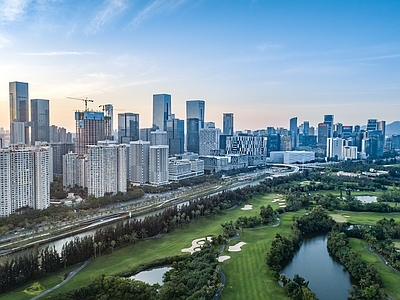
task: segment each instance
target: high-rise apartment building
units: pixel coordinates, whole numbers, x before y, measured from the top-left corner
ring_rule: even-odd
[[[186,113],[187,131],[186,133],[187,143],[186,147],[188,152],[199,153],[199,132],[201,128],[204,128],[205,106],[205,100],[187,100],[186,103]]]
[[[200,129],[199,136],[199,155],[212,155],[213,151],[219,150],[220,144],[220,139],[221,131],[219,128],[205,126],[205,128]]]
[[[31,99],[31,120],[32,124],[31,135],[31,144],[34,145],[36,141],[45,142],[50,142],[50,117],[49,104],[49,100],[45,99]]]
[[[234,114],[232,113],[223,113],[223,134],[226,135],[233,135],[234,133]]]
[[[118,142],[120,143],[124,143],[128,144],[131,141],[135,141],[139,140],[139,114],[133,113],[121,113],[119,114],[118,115]]]
[[[169,156],[168,149],[170,148],[166,145],[160,145],[158,146],[150,146],[149,163],[149,180],[150,184],[156,185],[160,185],[167,184],[169,180],[169,170],[168,166],[169,162],[168,158]]]
[[[171,116],[172,112],[171,107],[171,95],[167,94],[157,94],[153,95],[153,126],[159,127],[157,128],[162,131],[166,131],[167,129],[167,121]]]
[[[42,146],[30,147],[18,145],[13,145],[6,149],[0,149],[0,156],[0,216],[7,216],[15,212],[19,209],[25,207],[30,207],[34,209],[46,209],[50,204],[50,183],[52,179],[50,156],[50,151],[48,146]]]
[[[86,155],[87,151],[89,145],[96,145],[98,141],[104,140],[104,112],[88,111],[75,111],[76,128],[76,132],[75,149],[78,155]]]
[[[341,138],[328,138],[327,141],[326,157],[330,158],[334,158],[338,160],[342,160],[343,158],[343,139]]]
[[[50,146],[52,150],[52,160],[53,174],[58,175],[62,175],[63,173],[63,155],[64,155],[70,152],[74,152],[74,144],[72,143],[63,143],[59,142],[61,143],[50,143]]]
[[[23,122],[25,126],[24,131],[25,140],[24,143],[29,144],[29,129],[28,125],[29,119],[29,102],[28,83],[20,82],[10,82],[9,84],[10,118],[10,124],[13,122]],[[11,131],[14,129],[10,128]],[[13,135],[12,132],[9,134]]]
[[[130,178],[131,182],[135,183],[144,184],[149,182],[149,163],[150,141],[145,141],[140,140],[136,141],[130,142]]]
[[[168,145],[167,131],[163,131],[157,130],[156,131],[152,131],[150,134],[150,144],[151,146],[164,145]]]

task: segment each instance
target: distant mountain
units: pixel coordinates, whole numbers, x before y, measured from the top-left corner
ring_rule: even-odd
[[[400,121],[395,121],[391,123],[386,125],[386,135],[400,134]]]

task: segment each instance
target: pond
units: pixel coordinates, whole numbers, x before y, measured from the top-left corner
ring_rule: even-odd
[[[134,279],[137,280],[142,281],[151,285],[155,284],[159,283],[158,284],[162,285],[163,283],[163,275],[168,271],[172,269],[172,267],[168,266],[163,266],[165,267],[161,267],[143,271],[135,275],[130,277],[130,279]]]
[[[328,235],[305,236],[304,238],[301,247],[292,260],[281,270],[281,274],[285,274],[289,278],[293,279],[294,275],[297,274],[309,282],[309,287],[316,295],[321,300],[346,300],[349,295],[348,291],[351,287],[352,284],[356,284],[356,281],[352,279],[350,275],[344,267],[330,256],[327,249],[327,243]]]
[[[354,197],[358,200],[359,200],[364,203],[370,203],[377,202],[377,197],[375,196],[358,196]]]

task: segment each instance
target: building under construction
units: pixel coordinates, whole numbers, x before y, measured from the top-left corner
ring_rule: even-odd
[[[105,119],[104,112],[92,111],[85,110],[87,111],[75,111],[76,129],[75,152],[79,155],[87,154],[88,145],[97,145],[97,142],[105,139]]]

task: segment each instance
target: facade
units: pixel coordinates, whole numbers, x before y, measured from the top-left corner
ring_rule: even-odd
[[[338,160],[342,160],[343,158],[343,139],[341,138],[328,138],[327,141],[326,157],[329,158],[334,158]]]
[[[184,159],[180,160],[174,159],[170,159],[168,168],[169,172],[169,181],[177,181],[198,176],[204,175],[204,161],[198,159],[192,160]]]
[[[43,99],[31,99],[31,120],[32,124],[31,135],[31,144],[34,145],[36,141],[45,142],[50,142],[50,117],[49,104],[49,100]]]
[[[157,130],[156,131],[152,131],[150,134],[150,144],[151,146],[164,145],[168,145],[167,131],[163,131]]]
[[[184,120],[181,120],[177,118],[174,118],[167,121],[167,136],[169,148],[169,152],[170,156],[171,156],[184,153]]]
[[[149,180],[149,161],[150,141],[145,141],[141,140],[130,142],[130,181],[134,183],[143,184],[147,183]]]
[[[18,209],[25,207],[30,207],[34,209],[46,209],[50,204],[50,183],[52,178],[50,158],[50,151],[48,146],[29,147],[20,145],[13,145],[6,149],[0,149],[0,175],[1,179],[0,188],[0,216],[7,216],[18,211]]]
[[[187,100],[186,103],[186,120],[187,124],[186,129],[187,129],[186,134],[187,141],[186,148],[188,152],[199,153],[199,132],[201,128],[204,128],[205,108],[205,100]]]
[[[104,112],[88,111],[76,111],[75,114],[76,126],[76,130],[75,151],[80,155],[86,155],[87,151],[89,145],[97,145],[97,142],[104,140]]]
[[[53,174],[56,175],[62,175],[63,173],[63,155],[64,155],[70,152],[74,152],[74,144],[72,143],[50,143],[50,146],[52,150],[52,160]]]
[[[25,136],[25,123],[23,122],[11,122],[10,127],[10,144],[25,144],[26,139]]]
[[[149,180],[150,184],[157,185],[161,185],[168,184],[169,179],[168,164],[169,161],[168,158],[169,155],[168,150],[169,149],[168,145],[160,145],[156,146],[150,146],[149,163]]]
[[[318,147],[325,149],[326,149],[327,145],[327,141],[329,129],[328,125],[324,123],[319,123],[318,126],[318,139],[317,141]]]
[[[289,136],[291,136],[291,145],[292,149],[296,149],[298,146],[298,130],[297,117],[294,117],[290,119],[290,125]]]
[[[247,155],[249,160],[248,163],[250,166],[263,165],[266,163],[267,147],[267,138],[263,137],[244,135],[245,136],[238,135],[240,136],[228,136],[226,140],[226,154],[242,154]]]
[[[119,114],[118,115],[118,142],[120,143],[124,143],[128,144],[131,141],[135,141],[139,140],[139,114],[131,113],[121,113]]]
[[[308,162],[316,160],[315,159],[315,152],[309,151],[286,151],[285,150],[283,163],[287,164],[298,163],[304,163]]]
[[[324,115],[324,124],[328,125],[327,126],[327,138],[329,138],[333,137],[334,121],[334,115]]]
[[[204,128],[200,129],[199,136],[199,155],[211,155],[214,150],[218,150],[220,145],[220,140],[221,130],[218,128],[214,128],[210,127],[212,128]]]
[[[153,127],[156,126],[159,130],[163,131],[167,130],[167,121],[170,117],[172,113],[171,106],[171,95],[165,94],[156,94],[154,95],[153,96]]]
[[[29,119],[29,102],[28,83],[20,82],[10,82],[9,85],[10,122],[10,123],[15,122],[23,122],[25,126],[24,130],[25,144],[29,144],[29,129],[28,125]],[[11,130],[10,134],[13,135],[12,128],[9,129]]]
[[[355,146],[343,146],[343,159],[346,160],[353,160],[357,159],[357,147]]]
[[[114,140],[114,136],[113,117],[113,105],[111,104],[105,104],[104,106],[103,104],[104,118],[104,139],[107,140]]]
[[[234,133],[234,114],[232,113],[223,113],[223,134],[226,135],[233,135]]]

